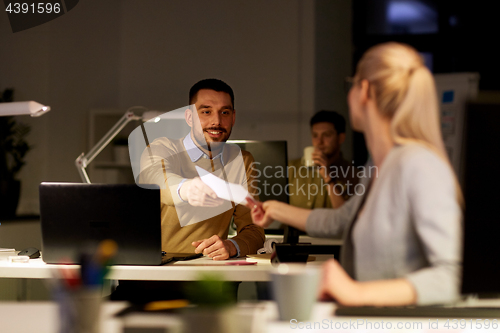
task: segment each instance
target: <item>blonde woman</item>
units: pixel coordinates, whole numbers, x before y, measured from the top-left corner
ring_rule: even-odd
[[[386,43],[374,47],[367,51],[359,62],[348,97],[352,129],[364,132],[372,163],[379,173],[363,180],[364,195],[355,196],[339,209],[327,209],[305,210],[271,200],[252,206],[252,215],[254,223],[265,227],[276,219],[318,237],[343,237],[344,241],[341,257],[342,266],[335,260],[328,261],[323,267],[322,296],[332,298],[341,304],[354,306],[379,305],[437,304],[454,301],[459,295],[461,268],[461,193],[444,149],[440,131],[438,105],[434,80],[419,54],[412,47],[397,43]]]

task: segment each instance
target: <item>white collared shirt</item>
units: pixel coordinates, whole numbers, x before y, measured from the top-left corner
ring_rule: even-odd
[[[191,137],[191,132],[183,140],[183,144],[190,159],[194,163],[203,157],[203,158],[210,159],[210,157],[196,145],[193,141]],[[222,157],[224,150],[223,148],[220,153],[213,157],[212,160],[220,159],[220,163],[224,168],[224,161]],[[187,179],[185,177],[179,184],[177,189],[177,193],[180,200],[184,202],[188,201],[183,200],[180,194],[180,190],[182,186]],[[231,239],[227,239],[234,244],[237,250],[237,257],[241,256],[240,255],[240,250],[239,246],[236,241]]]

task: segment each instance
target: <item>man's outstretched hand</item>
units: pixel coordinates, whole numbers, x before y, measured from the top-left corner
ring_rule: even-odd
[[[210,207],[215,207],[220,205],[225,201],[222,199],[217,197],[216,193],[198,177],[187,181],[181,186],[180,193],[182,200],[186,201],[193,206]]]
[[[192,244],[195,248],[196,246],[195,253],[203,253],[203,255],[207,256],[215,260],[224,260],[234,256],[237,254],[237,250],[235,246],[231,241],[227,240],[222,240],[218,235],[214,235],[207,239],[192,242]]]

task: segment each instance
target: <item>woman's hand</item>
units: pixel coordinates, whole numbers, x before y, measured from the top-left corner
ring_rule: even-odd
[[[322,278],[320,284],[319,299],[326,300],[333,299],[342,305],[353,306],[359,305],[360,301],[360,287],[359,283],[351,278],[336,260],[332,259],[323,264],[322,271]]]
[[[270,225],[275,220],[301,230],[305,231],[307,220],[311,210],[295,207],[279,201],[271,200],[264,202],[260,202],[248,197],[245,205],[251,209],[251,214],[253,223],[264,228]]]
[[[403,278],[387,280],[380,280],[360,282],[353,280],[345,271],[336,260],[329,260],[323,265],[322,278],[319,296],[320,299],[334,299],[340,304],[347,306],[397,306],[413,304],[417,303],[417,295],[414,287],[407,279]]]
[[[278,205],[279,207],[280,202],[272,200],[270,200],[262,203],[258,201],[248,202],[247,205],[251,210],[251,214],[253,223],[264,228],[270,225],[275,219],[274,215]]]

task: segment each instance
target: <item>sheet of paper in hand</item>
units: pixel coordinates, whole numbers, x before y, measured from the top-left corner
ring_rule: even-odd
[[[212,189],[216,193],[218,197],[226,200],[234,202],[236,204],[246,204],[247,200],[251,202],[254,201],[248,191],[241,185],[227,182],[224,180],[197,166],[196,165],[196,169],[202,181]]]

